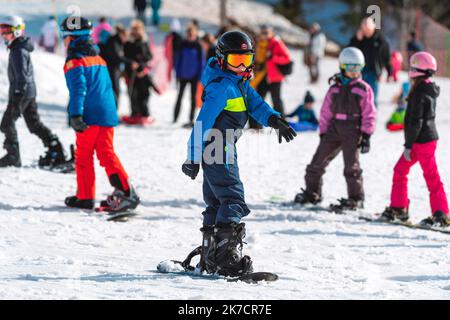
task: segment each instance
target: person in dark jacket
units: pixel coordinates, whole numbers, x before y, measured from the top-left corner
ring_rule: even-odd
[[[405,137],[404,151],[394,168],[394,172],[390,206],[386,208],[381,217],[381,221],[409,220],[408,208],[409,202],[407,189],[408,175],[413,165],[419,162],[429,191],[429,197],[432,215],[420,222],[421,225],[446,227],[450,226],[448,200],[438,171],[435,154],[437,146],[438,134],[435,121],[436,115],[436,101],[441,89],[431,80],[431,76],[437,71],[437,64],[435,58],[427,52],[417,52],[411,58],[409,76],[412,80],[412,86],[408,95],[404,129]]]
[[[416,32],[415,31],[411,31],[410,34],[410,39],[407,43],[408,61],[414,53],[419,52],[423,50],[423,46],[419,41],[416,36]]]
[[[362,72],[363,80],[367,82],[374,91],[375,105],[377,105],[378,89],[378,85],[383,69],[386,69],[390,80],[392,74],[392,70],[389,45],[383,34],[377,29],[373,18],[369,17],[365,17],[361,22],[360,27],[355,36],[352,37],[348,46],[359,48],[364,54],[366,65]]]
[[[124,51],[124,47],[128,40],[128,32],[122,24],[118,24],[115,28],[116,32],[114,36],[110,37],[103,52],[101,52],[102,57],[105,59],[112,82],[116,104],[118,105],[120,93],[120,79],[124,70],[126,64],[131,64],[132,61],[126,57]]]
[[[318,129],[319,123],[313,108],[315,100],[313,96],[311,95],[310,91],[307,91],[304,98],[304,102],[291,113],[285,116],[288,118],[296,117],[298,119],[295,122],[291,121],[288,122],[291,127],[298,132],[307,131],[314,131]]]
[[[34,48],[29,38],[24,37],[25,26],[23,21],[20,17],[12,16],[0,22],[0,33],[9,50],[8,77],[10,85],[9,90],[8,104],[0,125],[0,130],[5,134],[4,147],[8,153],[0,160],[0,167],[14,166],[21,167],[21,161],[18,138],[15,123],[22,114],[26,124],[31,133],[36,135],[40,138],[47,150],[46,155],[40,158],[38,163],[41,167],[61,164],[66,161],[63,148],[57,136],[47,127],[40,120],[36,98],[36,88],[33,67],[30,55]]]
[[[186,32],[187,37],[182,42],[176,58],[176,64],[175,68],[176,72],[176,76],[180,83],[180,86],[178,95],[174,110],[174,117],[173,122],[176,123],[180,112],[182,100],[185,88],[189,83],[191,90],[191,108],[189,118],[189,122],[184,126],[188,127],[192,127],[195,114],[197,89],[201,74],[205,64],[203,50],[198,38],[197,29],[194,25],[189,25]]]
[[[131,28],[130,41],[125,44],[124,53],[125,51],[125,57],[132,62],[127,64],[125,70],[128,84],[128,88],[131,104],[131,117],[124,117],[124,122],[131,124],[150,124],[153,120],[150,116],[149,106],[150,90],[152,83],[149,73],[150,69],[149,64],[153,57],[146,37],[144,24],[138,20],[132,22]]]
[[[102,165],[105,169],[111,185],[115,189],[113,193],[107,200],[102,202],[101,207],[108,207],[108,211],[117,212],[136,208],[140,201],[128,179],[128,175],[116,154],[113,147],[114,128],[118,123],[118,119],[112,86],[105,61],[99,55],[98,47],[94,43],[91,36],[92,22],[80,16],[77,28],[73,28],[69,18],[65,19],[61,25],[61,31],[64,38],[64,44],[67,49],[67,58],[64,67],[65,78],[70,95],[68,110],[70,125],[76,132],[76,162],[77,192],[75,196],[70,196],[65,199],[65,206],[86,209],[93,209],[95,204],[95,185],[94,152]]]
[[[146,19],[145,15],[147,7],[147,0],[134,0],[134,8],[136,12],[136,18],[141,21],[145,26],[146,23]]]

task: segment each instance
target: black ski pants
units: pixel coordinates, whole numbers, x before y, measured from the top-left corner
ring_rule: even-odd
[[[43,142],[45,146],[48,146],[53,136],[49,128],[44,125],[41,121],[38,113],[36,100],[33,98],[31,99],[26,99],[19,101],[9,101],[6,110],[3,115],[0,126],[0,130],[5,134],[4,148],[8,150],[13,145],[18,143],[18,137],[15,123],[22,114],[28,128],[31,133],[37,135]]]
[[[191,108],[189,118],[189,122],[193,122],[195,114],[196,104],[196,98],[198,82],[198,79],[189,80],[181,79],[180,79],[180,84],[179,91],[174,111],[174,118],[173,122],[175,123],[178,119],[181,107],[181,104],[185,89],[188,83],[189,85],[190,83],[191,95]]]

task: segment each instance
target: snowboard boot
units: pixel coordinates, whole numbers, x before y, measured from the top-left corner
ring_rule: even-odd
[[[331,211],[337,214],[342,214],[346,211],[355,211],[358,209],[363,209],[364,207],[364,203],[362,200],[350,198],[346,199],[347,198],[340,198],[342,199],[338,199],[339,204],[331,204],[330,207],[330,211]]]
[[[1,158],[0,159],[0,167],[8,167],[12,166],[17,167],[21,167],[21,160],[19,147],[18,143],[14,143],[14,144],[6,146],[5,147],[7,154]]]
[[[203,238],[202,241],[202,245],[198,246],[191,252],[189,254],[185,260],[180,263],[186,271],[193,271],[201,273],[205,271],[210,274],[214,274],[217,270],[214,260],[215,239],[214,238],[214,226],[204,225],[200,230],[202,233]],[[191,265],[191,260],[198,255],[200,256],[200,261],[195,267]]]
[[[314,205],[319,203],[322,201],[322,197],[318,194],[314,192],[306,190],[302,188],[301,190],[302,192],[297,194],[295,197],[294,202],[303,205],[309,204],[313,204]]]
[[[218,274],[225,276],[235,277],[238,276],[253,272],[252,262],[249,256],[242,256],[243,240],[245,236],[245,223],[237,224],[233,223],[231,224],[220,224],[215,227],[214,232],[215,248],[213,265],[215,265]],[[206,260],[207,268],[210,260]]]
[[[51,167],[56,166],[62,164],[66,162],[66,156],[62,145],[59,140],[56,136],[52,136],[52,138],[45,145],[47,148],[45,155],[40,157],[38,163],[38,167]]]
[[[95,204],[94,200],[88,199],[85,200],[79,199],[75,196],[65,197],[65,203],[67,207],[77,208],[84,209],[88,209],[92,210],[94,208]]]
[[[432,227],[436,227],[434,226],[440,227],[444,227],[446,228],[450,226],[450,220],[447,214],[446,216],[442,211],[436,211],[432,216],[425,219],[420,222],[419,224],[423,226]]]
[[[409,216],[408,211],[406,208],[402,208],[390,207],[390,206],[385,208],[384,212],[383,212],[378,220],[386,222],[390,222],[397,221],[405,222],[409,220]]]
[[[130,187],[126,192],[122,190],[116,188],[112,195],[108,196],[106,200],[101,201],[100,206],[108,208],[112,212],[122,212],[132,210],[136,208],[140,203],[140,199],[132,185]]]
[[[204,225],[200,230],[202,233],[202,237],[203,237],[202,241],[200,257],[200,261],[197,267],[199,267],[201,271],[205,271],[208,273],[215,273],[216,269],[214,261],[215,244],[216,244],[214,236],[214,226],[210,226]]]

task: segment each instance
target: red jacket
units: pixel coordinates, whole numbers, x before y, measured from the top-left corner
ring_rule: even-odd
[[[267,77],[268,83],[281,82],[284,80],[285,76],[278,69],[277,65],[281,65],[289,63],[291,59],[290,53],[288,49],[281,39],[277,36],[269,40],[269,43],[267,49],[268,53],[270,53],[270,58],[266,61],[267,71]]]

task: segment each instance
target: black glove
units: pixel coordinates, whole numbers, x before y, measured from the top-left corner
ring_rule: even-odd
[[[268,122],[270,127],[277,129],[278,139],[279,143],[283,142],[281,141],[283,136],[287,143],[288,142],[292,141],[297,134],[296,133],[294,129],[290,127],[290,125],[283,119],[277,116],[273,115],[269,118]]]
[[[22,111],[22,105],[24,98],[24,94],[20,89],[19,91],[18,89],[14,91],[14,94],[11,100],[12,104],[18,108]]]
[[[183,163],[182,168],[183,173],[190,177],[192,180],[196,180],[195,179],[198,174],[200,169],[200,165],[189,160],[187,160]]]
[[[70,118],[70,126],[77,132],[81,133],[88,129],[88,125],[84,122],[82,116],[75,116]]]
[[[368,153],[370,150],[370,135],[363,133],[362,136],[359,146],[362,154]]]

